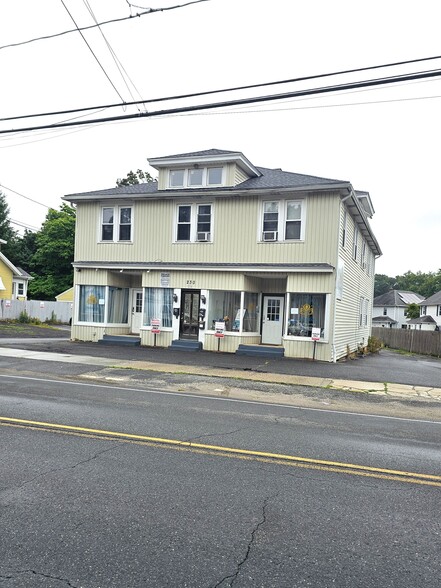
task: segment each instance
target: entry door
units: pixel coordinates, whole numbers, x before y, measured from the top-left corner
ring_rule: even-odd
[[[182,290],[181,295],[180,334],[180,338],[187,339],[198,339],[199,331],[199,318],[200,296],[200,291],[194,290]]]
[[[282,341],[284,306],[284,296],[264,296],[263,303],[262,341],[262,344],[269,344],[280,345]]]
[[[143,290],[134,290],[132,296],[132,306],[131,329],[132,333],[139,334],[142,321],[142,312],[143,294]]]

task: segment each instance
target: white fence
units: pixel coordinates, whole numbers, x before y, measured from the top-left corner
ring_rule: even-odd
[[[21,313],[25,312],[29,317],[38,319],[42,322],[49,321],[54,321],[66,324],[69,324],[72,316],[72,302],[29,300],[31,301],[8,300],[0,299],[0,320],[11,320],[18,319]]]

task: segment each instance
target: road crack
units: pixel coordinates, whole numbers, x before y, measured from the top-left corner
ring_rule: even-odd
[[[238,577],[244,564],[248,561],[257,534],[260,528],[266,523],[267,519],[267,509],[270,498],[275,498],[269,496],[264,499],[262,507],[261,516],[260,520],[257,522],[251,532],[250,540],[249,541],[244,556],[241,561],[237,562],[236,569],[234,573],[224,577],[218,582],[212,588],[220,588],[225,582],[229,582],[228,587],[232,588]]]
[[[41,577],[61,582],[68,586],[72,588],[82,588],[78,586],[71,583],[68,579],[39,572],[29,569],[23,570],[16,570],[11,572],[7,575],[0,575],[0,580],[10,580],[14,579],[16,575],[26,574],[30,574]]]

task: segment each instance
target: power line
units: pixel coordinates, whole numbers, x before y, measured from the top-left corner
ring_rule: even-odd
[[[319,94],[327,94],[338,91],[394,84],[399,82],[441,77],[441,70],[433,70],[435,71],[421,72],[414,74],[401,75],[388,78],[383,78],[317,88],[288,92],[280,94],[260,96],[249,98],[238,99],[214,103],[172,108],[158,111],[140,112],[133,114],[122,115],[89,120],[64,123],[57,123],[17,129],[5,130],[1,130],[0,134],[7,134],[38,130],[43,129],[53,129],[74,126],[104,123],[139,118],[164,116],[174,114],[202,111],[249,104],[266,102],[289,98],[294,98]]]
[[[8,220],[13,224],[24,228],[33,232],[38,232],[39,230],[39,229],[18,221],[11,219]]]
[[[32,202],[44,207],[48,209],[50,209],[50,207],[45,204],[42,203],[24,195],[10,188],[9,188],[3,184],[0,184],[0,187],[11,192]]]
[[[312,75],[242,86],[213,90],[204,91],[195,93],[177,95],[130,102],[117,103],[59,111],[54,111],[43,113],[39,113],[0,118],[0,122],[31,118],[69,114],[99,109],[105,109],[149,103],[150,104],[167,101],[193,98],[230,92],[274,86],[300,82],[354,73],[385,68],[394,67],[419,63],[441,59],[441,55],[428,57],[364,67]]]
[[[122,102],[124,102],[123,98],[114,84],[107,73],[104,67],[93,50],[80,29],[79,28],[73,16],[65,4],[64,0],[60,1],[75,25],[77,30],[80,34],[83,40],[92,54],[102,71],[115,91],[119,97]]]
[[[182,4],[169,7],[157,8],[149,8],[143,12],[128,16],[101,22],[97,24],[91,25],[84,27],[72,29],[53,34],[30,39],[28,40],[15,43],[11,43],[0,47],[0,50],[19,46],[39,41],[46,40],[53,38],[80,31],[88,30],[111,23],[115,23],[133,19],[158,12],[163,12],[185,7],[203,2],[212,1],[210,0],[192,0],[192,1]]]

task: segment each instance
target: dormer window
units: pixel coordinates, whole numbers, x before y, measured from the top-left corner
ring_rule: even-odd
[[[169,173],[169,188],[201,188],[215,186],[222,186],[224,183],[223,167],[199,167],[197,164],[195,167],[179,169],[172,169]]]

